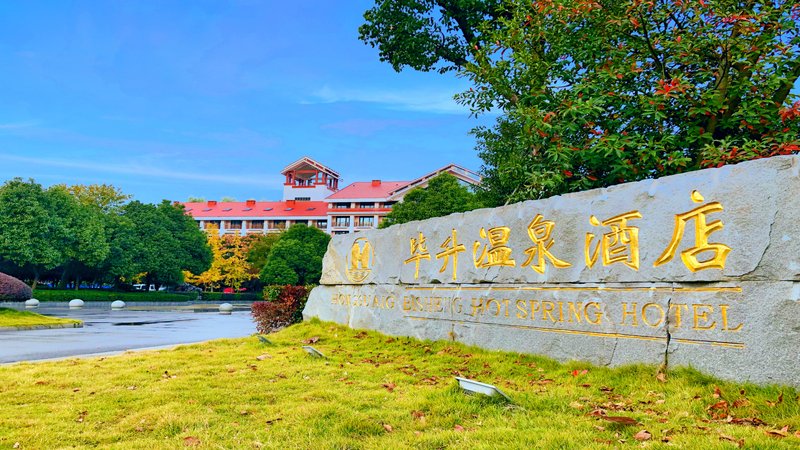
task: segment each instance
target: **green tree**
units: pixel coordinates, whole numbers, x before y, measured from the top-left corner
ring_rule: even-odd
[[[58,234],[62,239],[57,243],[62,250],[63,260],[60,266],[62,284],[71,278],[75,278],[75,289],[79,287],[82,278],[97,274],[99,269],[109,256],[110,250],[106,228],[106,221],[102,209],[93,203],[83,203],[66,188],[62,184],[49,188],[46,192],[48,199],[50,213],[58,217],[57,223],[61,229]]]
[[[380,225],[382,229],[392,225],[430,218],[444,216],[452,213],[469,211],[482,206],[476,195],[466,187],[461,185],[456,177],[448,173],[443,173],[430,180],[426,188],[416,188],[407,193],[402,202],[395,204],[391,211]]]
[[[260,273],[263,268],[266,264],[269,254],[273,245],[277,242],[280,237],[280,233],[268,233],[270,234],[258,235],[253,235],[249,236],[250,241],[247,259],[251,266],[252,266],[256,273]]]
[[[0,189],[0,258],[16,266],[32,278],[32,287],[35,288],[40,277],[46,271],[54,268],[63,263],[65,258],[63,244],[67,238],[64,223],[53,211],[51,200],[43,187],[32,180],[24,181],[18,177],[5,183]]]
[[[479,42],[479,36],[489,24],[495,23],[500,12],[498,7],[503,1],[497,0],[376,0],[375,6],[364,13],[365,22],[359,29],[359,36],[362,41],[378,49],[380,60],[389,62],[398,73],[405,67],[421,71],[435,70],[441,73],[462,69],[474,59],[476,49],[475,43]]]
[[[131,199],[131,195],[125,194],[120,189],[113,186],[105,184],[77,185],[67,186],[62,184],[55,186],[65,189],[73,195],[78,201],[84,205],[97,207],[104,213],[118,212],[125,203]]]
[[[301,224],[295,224],[280,235],[280,240],[296,240],[305,244],[310,245],[312,253],[319,256],[324,256],[326,250],[331,238],[328,234],[316,228]]]
[[[461,66],[460,74],[470,80],[475,87],[457,97],[477,114],[492,110],[501,112],[494,126],[475,129],[480,157],[484,158],[484,184],[493,203],[523,200],[676,173],[767,156],[796,153],[800,148],[800,104],[792,91],[800,76],[800,43],[797,22],[800,9],[795,3],[727,0],[700,2],[673,0],[611,2],[551,0],[530,2],[510,1],[496,7],[486,16],[469,42],[471,58]],[[382,32],[386,42],[409,26],[408,15],[385,16]],[[414,15],[434,14],[432,5],[419,2]],[[493,7],[493,2],[479,2]]]
[[[300,278],[296,271],[290,266],[286,260],[280,259],[275,259],[263,267],[260,275],[261,279],[265,284],[280,285],[295,285],[299,284]]]
[[[279,239],[271,248],[266,263],[260,273],[261,280],[266,284],[314,284],[319,282],[322,269],[322,259],[325,253],[330,237],[322,231],[315,228],[300,224],[295,224],[281,234]]]
[[[201,273],[208,269],[212,260],[211,251],[207,244],[205,233],[198,228],[194,220],[186,214],[181,205],[175,205],[165,201],[158,205],[144,204],[134,200],[123,207],[124,221],[118,231],[122,234],[117,236],[125,247],[120,247],[131,263],[122,265],[118,268],[128,271],[126,275],[117,274],[129,279],[137,274],[146,273],[145,278],[148,284],[175,284],[183,281],[183,271],[187,270],[193,273]]]

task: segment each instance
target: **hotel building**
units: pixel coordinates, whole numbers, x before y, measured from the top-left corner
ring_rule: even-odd
[[[340,175],[335,171],[305,156],[285,168],[281,173],[285,178],[282,201],[263,201],[249,200],[242,202],[219,202],[215,201],[183,203],[187,211],[198,223],[202,230],[215,225],[221,234],[261,234],[280,231],[298,223],[318,228],[330,234],[344,234],[356,232],[360,230],[376,228],[396,203],[401,201],[410,190],[419,187],[426,187],[430,179],[444,172],[450,173],[463,183],[469,185],[477,185],[480,181],[480,176],[453,163],[411,181],[384,181],[376,179],[364,182],[354,182],[339,190]]]

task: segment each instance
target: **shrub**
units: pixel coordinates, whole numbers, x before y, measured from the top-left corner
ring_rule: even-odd
[[[280,288],[280,291],[275,299],[270,301],[258,302],[253,303],[251,313],[256,323],[258,332],[266,334],[277,330],[294,323],[298,323],[302,321],[302,311],[306,303],[311,287],[309,286],[299,286],[287,285]],[[269,292],[275,292],[274,288]]]
[[[0,301],[6,301],[13,302],[26,301],[32,297],[32,291],[30,287],[23,282],[15,278],[0,272]]]
[[[101,290],[49,290],[36,289],[36,299],[45,302],[50,302],[59,301],[63,302],[78,298],[87,301],[109,301],[122,300],[126,302],[134,302],[138,301],[151,302],[183,302],[196,300],[198,296],[197,292],[183,293],[157,292],[128,292]]]

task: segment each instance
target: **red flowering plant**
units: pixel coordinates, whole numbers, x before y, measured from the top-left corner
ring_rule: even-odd
[[[484,185],[499,203],[542,197],[770,156],[797,153],[800,149],[800,103],[794,89],[800,77],[800,6],[788,1],[678,0],[620,1],[564,0],[503,3],[470,42],[471,58],[460,71],[475,87],[457,97],[475,113],[500,112],[493,126],[475,129],[480,153],[484,161]]]
[[[313,286],[296,286],[292,285],[278,286],[266,286],[264,292],[265,302],[253,302],[251,309],[251,313],[255,321],[258,332],[266,334],[275,331],[292,324],[301,322],[303,309]]]

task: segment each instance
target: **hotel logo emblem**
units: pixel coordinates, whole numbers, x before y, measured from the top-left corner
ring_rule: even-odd
[[[362,237],[355,240],[352,245],[349,253],[346,258],[346,275],[351,282],[358,283],[362,283],[370,275],[374,261],[374,252],[371,244],[366,238]]]

